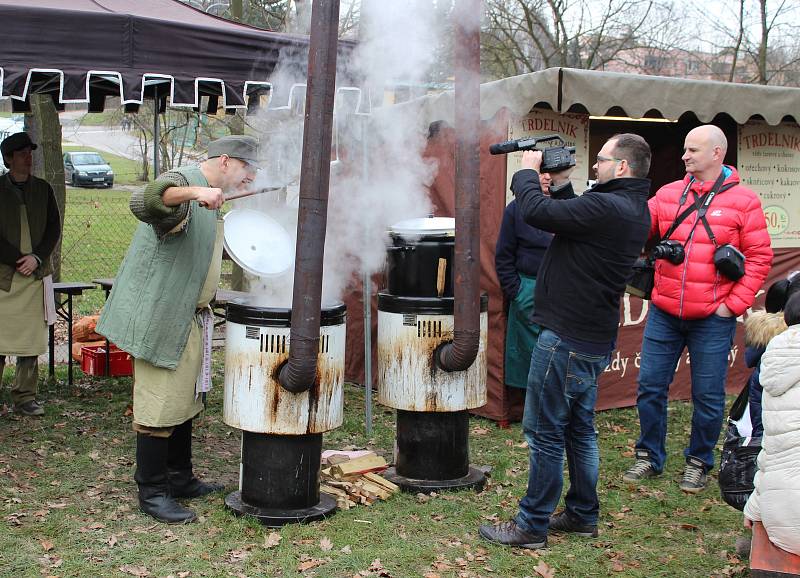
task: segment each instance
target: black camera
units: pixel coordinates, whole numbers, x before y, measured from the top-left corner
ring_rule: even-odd
[[[537,143],[557,140],[560,144],[541,149],[543,154],[541,166],[539,172],[544,173],[558,172],[576,165],[575,155],[576,147],[565,147],[565,141],[558,135],[550,135],[543,137],[529,137],[490,145],[489,150],[492,155],[505,154],[513,152],[537,149]]]
[[[666,240],[659,243],[652,249],[651,253],[652,259],[664,259],[675,265],[681,264],[685,258],[685,251],[683,246],[679,241],[673,240]]]

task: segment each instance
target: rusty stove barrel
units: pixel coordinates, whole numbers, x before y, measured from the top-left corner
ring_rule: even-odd
[[[256,295],[230,301],[227,308],[224,399],[223,416],[225,423],[242,431],[240,478],[240,488],[226,497],[226,506],[238,515],[251,515],[267,526],[280,526],[288,523],[318,520],[332,514],[336,507],[335,499],[319,492],[319,475],[323,433],[341,425],[343,417],[343,391],[345,348],[345,306],[340,304],[322,309],[317,377],[312,388],[301,393],[290,393],[278,381],[279,369],[288,358],[290,345],[291,309],[265,306]]]
[[[488,296],[482,294],[480,304],[480,338],[477,359],[466,371],[448,372],[437,366],[435,352],[453,339],[454,324],[453,267],[454,224],[452,219],[430,218],[399,223],[392,228],[387,263],[388,290],[378,294],[378,402],[397,410],[397,431],[395,465],[384,474],[406,491],[427,493],[444,489],[483,488],[486,475],[469,465],[468,435],[470,410],[486,404],[486,353]]]

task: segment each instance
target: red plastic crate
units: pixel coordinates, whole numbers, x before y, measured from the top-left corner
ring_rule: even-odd
[[[106,349],[104,345],[98,346],[85,346],[81,348],[81,369],[85,374],[99,376],[105,376],[106,360]],[[118,349],[115,345],[111,345],[109,371],[111,376],[131,376],[133,373],[133,359],[128,353]]]

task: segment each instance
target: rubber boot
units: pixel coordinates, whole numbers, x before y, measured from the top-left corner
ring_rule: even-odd
[[[168,439],[149,436],[138,433],[136,454],[137,468],[134,476],[138,486],[138,496],[140,509],[157,520],[171,524],[189,523],[197,517],[195,513],[177,503],[170,493],[167,471]]]
[[[206,483],[199,480],[193,473],[191,446],[192,421],[191,419],[174,428],[173,434],[169,437],[168,462],[169,482],[171,495],[175,498],[195,498],[207,495],[211,493],[223,491],[224,485],[216,483]]]

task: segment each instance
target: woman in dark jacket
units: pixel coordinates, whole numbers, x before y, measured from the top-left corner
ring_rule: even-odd
[[[536,276],[543,257],[552,239],[553,235],[526,224],[517,209],[517,202],[515,198],[506,207],[496,247],[495,263],[497,276],[508,305],[508,316],[505,346],[504,371],[506,385],[523,389],[527,389],[527,379],[532,351],[540,331],[540,327],[532,321]],[[544,173],[539,176],[543,192],[547,195],[551,179],[549,174]]]

